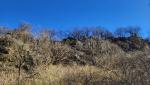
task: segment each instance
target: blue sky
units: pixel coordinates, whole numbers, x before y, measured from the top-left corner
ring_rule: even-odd
[[[150,4],[149,6],[150,1],[148,0],[0,0],[0,25],[11,27],[17,27],[19,23],[26,21],[27,22],[33,25],[35,29],[33,30],[37,30],[42,27],[47,28],[52,28],[64,30],[69,30],[70,28],[79,27],[87,27],[87,26],[91,27],[96,26],[100,26],[105,27],[112,31],[116,28],[118,27],[127,26],[140,26],[145,32],[149,32],[150,26]]]

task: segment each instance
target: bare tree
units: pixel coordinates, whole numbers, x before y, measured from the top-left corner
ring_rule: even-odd
[[[74,29],[70,34],[71,37],[77,40],[82,40],[83,36],[84,36],[83,31],[83,30],[76,28],[78,29]]]
[[[11,30],[6,27],[0,26],[0,35],[8,34],[7,33]]]
[[[100,39],[107,39],[112,37],[113,36],[112,33],[107,30],[108,29],[98,27],[92,30],[92,35],[97,38]]]
[[[104,32],[104,36],[103,34],[104,39],[111,39],[113,36],[113,34],[109,31],[105,29]]]
[[[117,29],[116,29],[115,33],[116,37],[127,37],[127,29],[122,27]]]
[[[42,40],[46,39],[50,40],[49,41],[54,39],[54,37],[56,33],[54,30],[42,30],[40,34],[40,39],[44,39]]]
[[[92,34],[95,38],[102,39],[103,33],[104,35],[104,30],[100,28],[94,28],[96,29],[92,29]]]
[[[139,37],[140,35],[140,28],[138,27],[129,27],[127,30],[127,31],[131,37]]]
[[[32,32],[31,31],[32,27],[28,24],[23,24],[25,23],[22,24],[17,28],[13,30],[8,32],[7,34],[11,36],[12,38],[16,39],[21,40],[25,43],[30,42],[33,40]]]

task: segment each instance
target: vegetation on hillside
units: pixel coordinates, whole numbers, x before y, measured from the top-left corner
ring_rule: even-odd
[[[140,28],[137,27],[119,28],[113,33],[103,28],[97,27],[93,28],[89,28],[77,29],[70,32],[57,32],[53,30],[43,30],[35,37],[32,32],[32,27],[27,24],[22,24],[17,28],[13,30],[5,27],[0,27],[0,85],[150,85],[150,44],[149,40],[141,37],[140,32]]]

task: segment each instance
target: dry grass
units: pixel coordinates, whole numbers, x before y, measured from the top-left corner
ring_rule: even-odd
[[[7,72],[0,72],[0,85],[11,85],[15,83],[16,82],[15,78],[16,80],[16,74],[11,72],[5,73]]]
[[[22,74],[22,78],[19,85],[95,85],[97,84],[106,82],[109,83],[120,81],[119,77],[117,77],[116,73],[115,75],[116,71],[114,70],[110,70],[110,71],[105,69],[101,69],[93,66],[65,66],[65,67],[61,65],[53,66],[55,65],[51,65],[47,67],[42,66],[36,70],[38,73],[34,75],[30,76]],[[17,78],[18,78],[17,73],[9,72],[7,73],[1,72],[0,81],[1,81],[1,85],[9,85],[16,84],[18,83]]]

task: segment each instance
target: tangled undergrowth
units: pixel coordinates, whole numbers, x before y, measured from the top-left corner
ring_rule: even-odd
[[[106,30],[98,28],[96,29],[77,30],[70,33],[70,35],[64,36],[63,40],[56,41],[58,40],[53,38],[56,37],[56,32],[52,31],[53,30],[47,31],[43,31],[36,37],[32,33],[30,29],[32,28],[28,25],[24,24],[18,28],[13,30],[5,29],[5,31],[1,30],[0,39],[0,85],[150,85],[150,57],[149,42],[146,40],[138,36],[138,32],[134,31],[133,29],[129,31],[130,35],[129,37],[116,37],[110,32]]]

